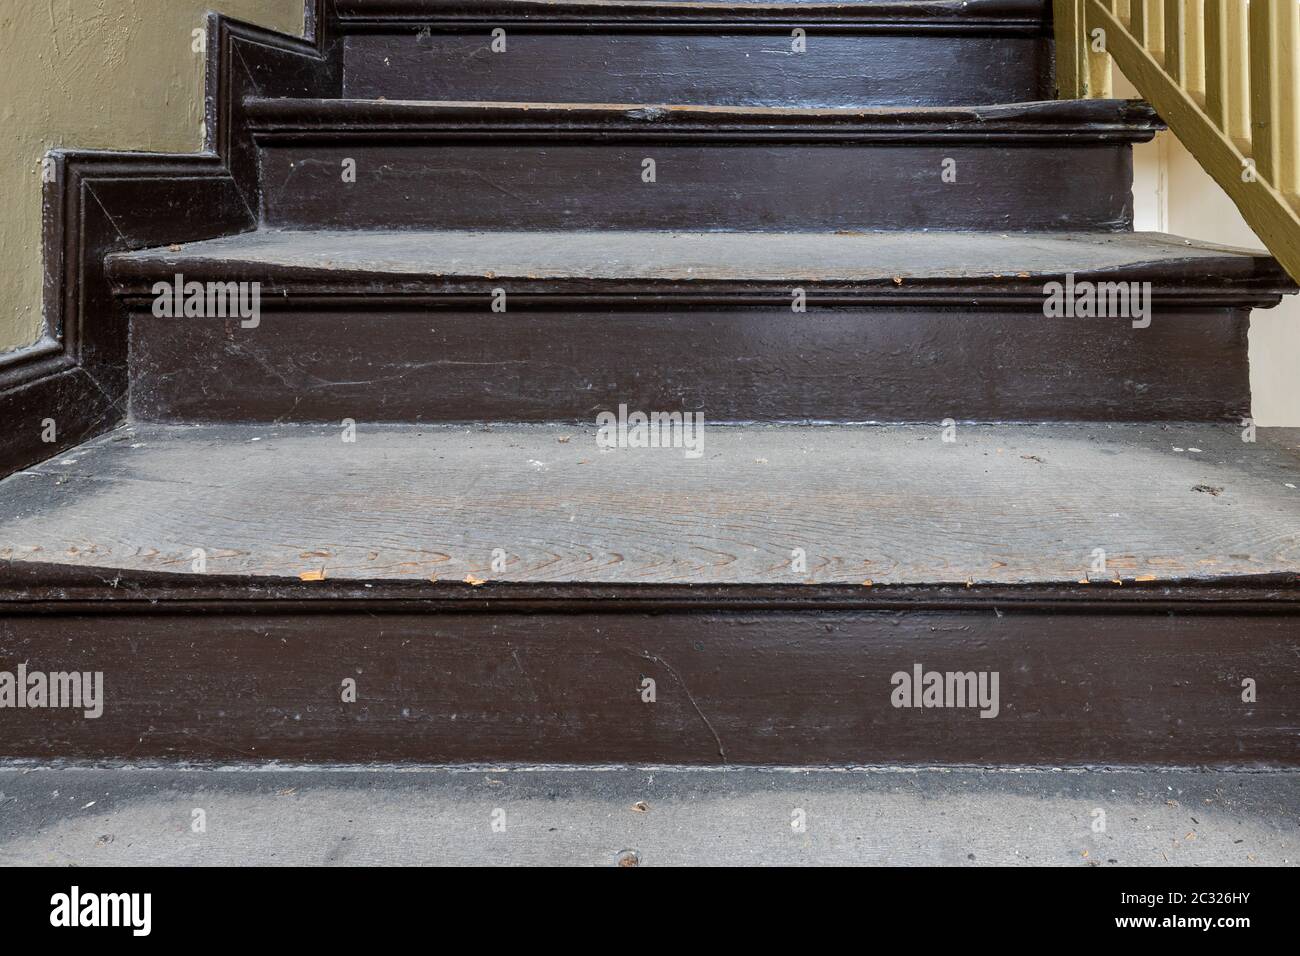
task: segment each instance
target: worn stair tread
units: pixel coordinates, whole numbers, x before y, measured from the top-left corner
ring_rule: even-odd
[[[109,269],[120,287],[146,293],[151,282],[180,273],[193,280],[259,279],[277,288],[304,282],[307,290],[323,291],[331,283],[388,282],[413,290],[446,288],[450,282],[533,282],[541,292],[616,283],[745,285],[771,283],[787,294],[790,283],[868,286],[902,295],[943,287],[1002,289],[1042,297],[1044,281],[1068,275],[1157,280],[1161,288],[1188,287],[1272,294],[1294,291],[1294,285],[1271,255],[1155,233],[1043,233],[893,232],[785,233],[620,231],[498,232],[452,231],[301,231],[261,230],[230,237],[111,256]]]
[[[1300,567],[1300,430],[1264,430],[1249,444],[1235,426],[1086,425],[956,426],[956,442],[944,443],[938,426],[706,426],[703,457],[689,460],[682,449],[599,449],[594,425],[437,427],[360,425],[353,444],[334,426],[168,426],[135,424],[0,482],[0,561],[24,565],[193,575],[194,548],[205,549],[208,575],[368,580],[705,584],[1072,584],[1089,577],[1099,586],[1292,574]],[[795,548],[806,551],[807,571],[790,568]],[[495,549],[507,556],[504,570],[491,568]],[[1105,572],[1096,571],[1097,548],[1105,551]]]
[[[261,140],[316,138],[401,137],[488,132],[540,133],[548,136],[616,134],[702,138],[731,137],[804,141],[919,142],[970,140],[985,142],[1065,140],[1073,142],[1145,142],[1166,127],[1150,105],[1133,99],[1051,100],[1006,104],[947,106],[802,107],[689,104],[577,103],[327,98],[248,98],[244,104],[250,127]]]

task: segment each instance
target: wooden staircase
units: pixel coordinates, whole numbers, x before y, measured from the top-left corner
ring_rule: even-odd
[[[688,3],[617,0],[318,0],[304,42],[213,17],[207,154],[191,157],[61,152],[47,207],[51,340],[0,371],[0,406],[17,427],[0,450],[0,671],[104,673],[104,715],[53,708],[0,709],[0,756],[33,758],[585,763],[1172,765],[1269,767],[1300,765],[1300,433],[1250,424],[1248,315],[1297,289],[1270,255],[1133,230],[1131,148],[1163,127],[1145,103],[1054,99],[1050,5],[1044,0],[890,0]],[[601,415],[703,416],[699,447],[607,447]],[[929,672],[997,679],[994,706],[919,694]],[[256,288],[256,312],[240,314],[212,297]],[[1065,312],[1049,307],[1053,287],[1072,297]]]

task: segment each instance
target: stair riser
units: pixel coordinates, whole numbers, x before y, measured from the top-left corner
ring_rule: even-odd
[[[828,35],[812,33],[805,54],[792,53],[791,29],[731,33],[720,27],[699,34],[536,32],[508,29],[506,52],[492,53],[490,30],[464,34],[349,36],[344,44],[344,89],[346,97],[433,100],[620,103],[698,103],[781,106],[893,106],[986,104],[1049,99],[1053,96],[1049,42],[1039,37]]]
[[[325,309],[276,305],[253,330],[219,319],[161,319],[139,312],[131,319],[132,414],[146,421],[526,421],[594,421],[598,412],[624,405],[644,411],[699,410],[711,421],[1167,420],[1234,421],[1250,412],[1246,312],[1232,309],[1191,310],[1155,302],[1151,327],[1134,330],[1128,320],[1047,319],[1039,311],[944,308],[817,308],[795,315],[789,307],[721,310],[704,306],[653,311],[492,311],[487,293],[475,309],[396,308],[375,303]]]
[[[853,764],[968,764],[1290,766],[1300,765],[1300,646],[1295,608],[1271,614],[1174,610],[1163,613],[996,610],[643,612],[617,613],[386,613],[359,599],[330,613],[287,600],[279,613],[179,609],[0,617],[0,670],[103,673],[103,715],[94,720],[68,709],[5,709],[0,755],[11,758],[479,762],[842,765]],[[981,718],[977,707],[894,707],[895,674],[911,675],[918,663],[924,671],[985,673],[998,675],[997,717]],[[1242,702],[1244,678],[1257,681],[1258,702]],[[356,703],[341,701],[345,679],[356,681]],[[654,682],[654,702],[642,701],[646,678]]]
[[[352,144],[343,133],[338,142],[269,146],[263,152],[265,222],[272,227],[510,229],[620,228],[643,229],[789,229],[793,230],[886,229],[1115,230],[1132,227],[1132,165],[1128,144],[1063,146],[1062,142],[1022,145],[956,143],[928,145],[689,145],[654,142]],[[345,158],[356,161],[356,183],[343,183],[340,176]],[[957,182],[943,182],[944,160],[956,160]],[[655,161],[655,183],[643,182],[643,160]]]

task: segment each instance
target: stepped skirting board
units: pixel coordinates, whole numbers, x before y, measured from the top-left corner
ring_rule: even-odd
[[[208,19],[205,119],[206,149],[196,156],[63,149],[52,152],[52,174],[43,194],[46,337],[33,347],[0,356],[0,466],[0,477],[68,449],[119,424],[127,413],[126,320],[105,280],[104,259],[111,252],[238,233],[256,227],[259,184],[242,104],[248,96],[328,96],[341,92],[333,0],[308,0],[305,39],[291,37],[213,13]],[[55,441],[47,440],[49,419],[56,423]]]

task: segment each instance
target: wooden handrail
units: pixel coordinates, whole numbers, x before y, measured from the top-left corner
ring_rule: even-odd
[[[1300,0],[1055,0],[1058,85],[1063,98],[1091,98],[1111,96],[1111,59],[1160,114],[1180,140],[1238,206],[1249,225],[1294,278],[1300,281]]]

